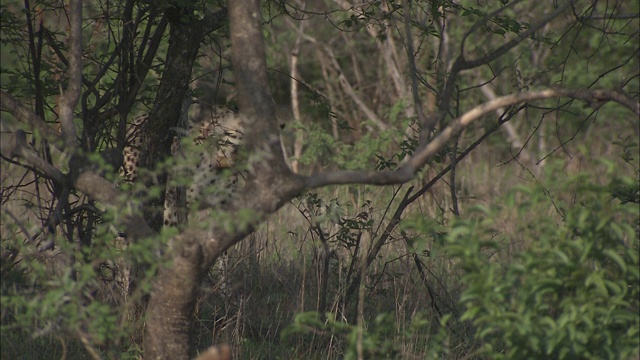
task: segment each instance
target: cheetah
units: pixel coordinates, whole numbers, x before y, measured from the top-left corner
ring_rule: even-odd
[[[186,199],[187,207],[194,204],[199,200],[210,206],[215,206],[223,204],[229,199],[237,187],[239,174],[232,174],[225,177],[221,173],[226,169],[230,169],[234,165],[243,136],[242,123],[239,116],[232,109],[216,107],[203,119],[190,119],[185,130],[179,130],[173,140],[171,152],[175,165],[169,175],[165,198],[163,222],[165,226],[176,226],[178,222],[178,200],[179,188],[176,184],[177,178],[189,179],[189,184],[186,188]],[[142,141],[139,130],[148,122],[148,115],[135,117],[127,132],[127,145],[123,150],[124,160],[121,170],[121,175],[125,182],[134,183],[137,177],[137,167]],[[214,190],[212,185],[221,179],[225,182],[216,185]]]
[[[199,201],[211,206],[223,205],[235,192],[240,175],[238,171],[232,171],[243,136],[243,125],[238,115],[229,108],[214,108],[201,119],[189,119],[185,127],[177,130],[171,146],[171,153],[174,164],[169,172],[165,194],[163,221],[164,227],[176,227],[179,223],[179,194],[185,193],[187,209]],[[127,183],[135,182],[138,175],[138,162],[143,142],[140,129],[150,120],[147,114],[135,118],[126,133],[126,145],[123,150],[123,163],[120,170],[121,179]],[[125,303],[132,293],[132,269],[124,252],[122,257],[109,266],[113,269],[115,284]],[[115,248],[123,253],[129,244],[125,233],[118,233],[115,239]],[[189,179],[188,186],[178,186],[179,180]]]

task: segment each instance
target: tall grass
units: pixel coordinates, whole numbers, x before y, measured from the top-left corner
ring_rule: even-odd
[[[473,351],[479,347],[473,326],[459,319],[464,310],[457,301],[464,290],[459,263],[443,249],[447,233],[456,217],[451,192],[451,176],[446,175],[416,201],[409,205],[376,258],[366,270],[355,301],[345,301],[356,271],[362,268],[362,257],[380,237],[405,193],[414,185],[414,192],[434,177],[446,165],[435,163],[410,184],[390,187],[354,186],[333,187],[319,190],[312,196],[306,194],[296,199],[272,216],[251,236],[228,251],[211,270],[204,282],[196,306],[195,338],[197,350],[222,342],[232,344],[237,359],[343,359],[349,351],[360,328],[378,351],[370,353],[371,358],[483,358]],[[543,165],[511,161],[511,152],[493,144],[483,144],[457,165],[455,182],[457,207],[461,218],[480,217],[472,208],[500,205],[492,220],[500,235],[499,246],[486,255],[493,261],[508,266],[520,252],[531,246],[536,233],[529,224],[551,219],[560,225],[562,211],[556,204],[574,204],[579,195],[560,183],[580,174],[595,184],[607,184],[607,167],[614,166],[619,174],[637,178],[637,168],[622,159],[623,148],[609,140],[610,136],[592,133],[590,138],[579,138],[554,152],[547,150],[538,154],[537,160],[552,152]],[[2,334],[2,358],[20,359],[59,358],[79,359],[88,357],[80,343],[45,336],[35,338],[19,330]],[[529,200],[524,195],[516,193],[514,202],[501,204],[511,189],[521,186],[529,187],[541,185],[549,201],[537,203],[524,224],[516,209]],[[345,219],[352,222],[349,231],[345,231]],[[298,331],[314,321],[318,326]],[[129,358],[136,358],[140,354],[133,349]],[[446,322],[447,335],[440,332]]]
[[[346,306],[341,302],[351,279],[347,279],[355,245],[347,245],[334,237],[341,227],[331,220],[332,213],[323,212],[316,217],[306,214],[306,199],[297,199],[274,215],[250,238],[234,247],[211,273],[211,279],[204,285],[198,308],[198,348],[229,341],[241,351],[237,358],[248,359],[282,358],[317,359],[341,359],[345,354],[346,335],[330,331],[283,337],[283,332],[299,313],[319,310],[334,314],[338,320],[351,321],[356,317],[356,308]],[[394,348],[401,349],[403,358],[424,358],[429,354],[428,339],[435,334],[441,315],[447,313],[457,317],[461,312],[457,300],[462,289],[455,263],[446,253],[440,251],[443,233],[453,218],[450,183],[448,175],[408,208],[399,227],[395,228],[379,255],[366,272],[364,295],[364,317],[369,325],[381,314],[391,314],[394,333]],[[514,187],[541,184],[550,176],[560,181],[580,173],[599,184],[605,184],[606,164],[599,160],[603,157],[610,159],[620,171],[634,178],[636,170],[620,158],[621,149],[601,137],[594,140],[576,141],[550,156],[539,170],[532,170],[537,165],[508,162],[510,154],[497,152],[494,147],[482,146],[458,165],[456,182],[458,207],[463,218],[471,207],[492,205]],[[359,246],[366,249],[381,234],[402,195],[410,185],[418,187],[437,173],[439,167],[435,166],[424,173],[424,178],[402,187],[379,188],[366,186],[339,187],[320,190],[317,195],[326,203],[336,198],[336,213],[345,218],[353,218],[370,206],[369,216],[373,223],[371,227],[355,233]],[[503,207],[493,220],[505,240],[492,256],[495,261],[507,264],[535,238],[513,208]],[[545,188],[550,201],[535,208],[529,221],[536,222],[540,218],[561,220],[559,211],[552,203],[564,201],[570,203],[576,194],[562,192],[560,186]],[[463,323],[455,323],[449,343],[451,351],[447,358],[463,358],[474,345],[473,330]],[[403,238],[404,225],[416,219],[429,219],[433,225],[429,233],[408,233],[415,241],[410,249]],[[329,256],[328,291],[323,293],[321,281],[325,256]],[[425,317],[431,324],[416,331],[412,322],[418,316]],[[413,253],[422,261],[427,280],[422,280]],[[321,228],[328,240],[325,245],[314,228]],[[326,308],[320,309],[323,296],[326,300]]]

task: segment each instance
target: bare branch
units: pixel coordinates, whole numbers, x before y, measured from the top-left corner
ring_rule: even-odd
[[[381,185],[399,184],[407,182],[412,179],[415,173],[410,167],[405,165],[394,171],[339,171],[316,174],[306,177],[305,186],[310,189],[331,185],[348,184],[360,183],[364,184]]]
[[[36,168],[44,173],[48,177],[61,184],[65,184],[65,178],[64,174],[42,158],[33,150],[27,146],[26,137],[26,133],[22,130],[18,129],[14,134],[13,138],[9,141],[3,142],[1,148],[2,155],[8,158],[19,157],[25,160]]]
[[[640,104],[622,93],[611,90],[593,90],[583,89],[579,90],[557,89],[548,89],[540,91],[515,94],[502,97],[476,107],[467,112],[457,119],[456,119],[425,147],[419,153],[415,154],[407,161],[413,169],[418,169],[425,165],[428,159],[439,151],[454,136],[471,123],[485,115],[500,108],[510,106],[521,103],[550,98],[568,97],[597,103],[611,101],[618,102],[640,116]]]
[[[290,89],[291,105],[294,121],[297,123],[301,123],[301,117],[298,93],[298,56],[302,40],[302,36],[299,34],[304,32],[304,24],[306,23],[301,21],[298,30],[298,34],[291,52],[290,63],[291,91]],[[291,167],[294,173],[298,173],[299,161],[302,151],[304,140],[304,132],[299,126],[295,130],[295,137],[293,153],[291,163]]]
[[[542,91],[522,93],[501,97],[472,109],[456,119],[426,146],[410,158],[395,171],[341,171],[324,173],[312,175],[305,179],[305,183],[308,188],[315,188],[329,185],[361,183],[376,185],[383,185],[404,183],[412,179],[416,172],[424,166],[430,158],[443,148],[450,140],[471,123],[485,115],[498,109],[522,103],[544,99],[566,97],[584,100],[589,104],[599,106],[604,102],[613,101],[625,106],[640,117],[640,103],[620,92],[613,90],[596,90],[582,89],[578,90],[558,89],[547,89]]]
[[[495,15],[504,10],[512,4],[500,9],[484,18],[474,25],[470,31],[465,36],[461,44],[460,53],[455,61],[453,65],[441,95],[439,109],[443,117],[448,110],[449,104],[458,75],[461,71],[471,69],[488,63],[498,58],[526,39],[539,30],[555,18],[566,11],[572,5],[573,1],[567,1],[560,6],[553,12],[548,15],[510,41],[496,49],[489,52],[480,58],[467,61],[464,57],[464,45],[466,39],[473,30],[486,22],[488,18]],[[430,121],[426,129],[427,133],[431,133],[440,119],[435,119],[436,121]]]
[[[388,74],[393,82],[396,91],[403,100],[406,94],[405,83],[398,67],[397,54],[394,43],[394,38],[390,33],[389,29],[392,25],[388,19],[383,21],[384,26],[377,25],[370,21],[364,28],[374,41],[375,40],[385,64],[388,70]],[[363,21],[367,23],[367,18],[363,13],[362,9],[358,9],[356,5],[353,5],[345,0],[334,0],[343,10],[348,11],[356,16]],[[381,5],[384,7],[386,12],[391,12],[390,5],[386,3]],[[388,35],[383,42],[380,35],[384,35],[385,31]],[[410,117],[413,115],[407,115]]]
[[[64,149],[59,133],[49,126],[31,110],[24,106],[15,98],[7,92],[0,90],[0,109],[9,113],[19,121],[28,125],[28,129],[34,133],[43,137],[51,144],[60,150]]]
[[[366,115],[368,119],[376,125],[380,130],[385,131],[388,129],[388,125],[380,119],[377,115],[356,92],[347,78],[344,74],[344,72],[331,49],[327,46],[322,46],[330,61],[338,75],[338,78],[344,90],[353,100],[361,111]]]
[[[575,1],[568,1],[561,5],[556,10],[545,17],[537,23],[521,33],[518,36],[482,57],[474,60],[464,61],[464,64],[460,70],[474,68],[491,62],[503,55],[521,42],[528,38],[558,16],[563,13],[574,3]]]
[[[321,53],[325,55],[336,72],[338,77],[339,82],[343,89],[356,104],[369,120],[377,126],[380,130],[385,131],[388,129],[388,124],[381,120],[378,116],[364,101],[357,93],[345,75],[343,70],[336,58],[332,49],[311,36],[300,31],[297,27],[293,27],[298,33],[298,35],[317,46],[317,48],[321,50]]]

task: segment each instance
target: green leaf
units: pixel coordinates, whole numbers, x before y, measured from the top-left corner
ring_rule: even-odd
[[[605,249],[603,252],[607,257],[615,262],[623,273],[627,271],[627,266],[624,260],[615,250],[609,249]]]

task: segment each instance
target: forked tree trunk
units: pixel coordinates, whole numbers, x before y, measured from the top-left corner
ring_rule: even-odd
[[[286,163],[279,140],[279,129],[275,113],[275,107],[269,89],[259,0],[237,0],[229,3],[229,11],[233,67],[240,112],[246,126],[244,138],[245,147],[248,153],[260,154],[260,158],[251,163],[246,185],[238,193],[228,206],[228,212],[244,209],[252,211],[253,216],[248,220],[246,216],[226,217],[228,224],[217,224],[209,217],[208,229],[203,230],[193,225],[175,238],[167,254],[170,258],[169,265],[159,271],[154,282],[147,311],[144,350],[144,359],[187,359],[192,348],[190,340],[190,332],[198,287],[204,275],[216,259],[230,246],[245,238],[265,216],[274,212],[290,199],[301,193],[304,187],[304,180],[291,172]],[[228,229],[235,229],[231,235]]]

